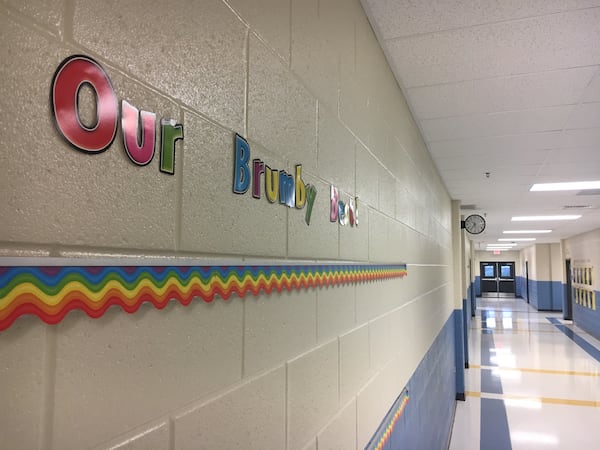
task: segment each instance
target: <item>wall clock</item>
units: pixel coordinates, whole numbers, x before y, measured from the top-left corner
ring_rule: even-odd
[[[470,233],[475,235],[480,234],[485,230],[486,224],[485,218],[478,214],[469,215],[464,221],[462,228],[466,229],[466,231]]]

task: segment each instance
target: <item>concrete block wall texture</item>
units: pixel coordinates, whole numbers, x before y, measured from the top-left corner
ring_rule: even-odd
[[[23,317],[0,335],[0,399],[0,431],[3,447],[51,449],[152,448],[360,448],[365,445],[452,313],[450,200],[358,0],[237,0],[96,2],[91,0],[7,1],[0,3],[1,56],[10,63],[0,66],[0,106],[5,115],[0,156],[0,256],[66,257],[87,258],[197,258],[264,258],[275,261],[336,260],[376,263],[407,262],[409,275],[406,279],[250,298],[170,306],[160,311],[144,306],[132,316],[114,307],[97,321],[73,311],[58,326],[48,326],[33,317]],[[158,156],[145,168],[130,163],[123,149],[121,130],[109,150],[94,156],[73,150],[56,132],[48,100],[52,77],[60,62],[73,53],[93,57],[107,70],[118,99],[184,124],[184,140],[177,143],[174,177],[160,173]],[[289,170],[302,163],[303,179],[319,189],[310,227],[304,224],[304,212],[232,193],[233,133],[247,137],[253,154],[275,168]],[[336,185],[344,197],[359,195],[359,228],[329,223],[329,185]]]
[[[528,261],[529,273],[529,300],[533,307],[540,310],[562,311],[563,303],[564,289],[562,289],[564,268],[564,260],[562,262],[560,244],[537,244],[526,248],[521,251],[521,258],[523,269],[520,292],[524,298],[527,296],[525,285],[525,262]]]
[[[572,267],[580,266],[592,267],[593,272],[592,277],[592,285],[591,287],[595,294],[596,302],[596,310],[581,306],[573,302],[573,319],[575,324],[594,336],[600,340],[600,298],[600,282],[599,278],[600,262],[600,228],[593,231],[572,237],[564,241],[565,258],[571,259]]]

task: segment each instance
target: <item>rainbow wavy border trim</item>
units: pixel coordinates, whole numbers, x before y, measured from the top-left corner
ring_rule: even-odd
[[[158,309],[162,309],[173,299],[186,306],[196,297],[210,303],[218,296],[226,300],[234,294],[242,298],[248,295],[270,294],[274,291],[278,292],[374,281],[403,277],[407,275],[406,264],[386,265],[331,265],[276,265],[230,266],[102,266],[0,267],[0,331],[9,328],[19,316],[35,315],[48,324],[58,324],[72,310],[81,310],[94,319],[101,317],[111,305],[118,305],[128,313],[135,313],[144,302],[148,302]]]
[[[391,435],[407,404],[410,398],[406,389],[403,390],[403,391],[394,403],[392,407],[388,412],[384,420],[371,440],[365,448],[369,450],[383,450],[390,439]]]

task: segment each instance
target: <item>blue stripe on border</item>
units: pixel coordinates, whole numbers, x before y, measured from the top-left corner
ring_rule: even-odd
[[[597,361],[600,362],[600,351],[568,327],[562,324],[559,320],[555,318],[547,317],[547,319],[553,324],[562,332]]]
[[[512,450],[506,408],[503,400],[485,398],[481,398],[480,425],[480,448],[487,450]],[[481,393],[488,393],[503,394],[501,379],[492,375],[492,370],[488,369],[481,369]],[[492,329],[482,329],[481,340],[481,365],[498,366],[491,361],[491,349],[495,347]],[[482,323],[482,328],[489,314],[485,309],[481,311]]]
[[[481,369],[481,392],[491,393],[496,394],[503,394],[503,391],[500,377],[493,374],[491,369]]]
[[[503,400],[485,398],[481,398],[481,423],[480,448],[487,450],[511,450],[512,448],[505,405]]]

